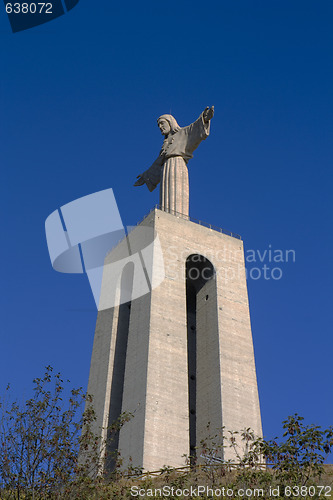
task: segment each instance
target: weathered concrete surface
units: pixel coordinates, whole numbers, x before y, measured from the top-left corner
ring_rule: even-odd
[[[197,295],[197,403],[197,444],[205,435],[207,422],[211,421],[211,432],[222,424],[228,430],[239,430],[250,427],[258,435],[262,435],[245,272],[243,243],[239,240],[159,210],[154,210],[130,235],[132,253],[143,246],[139,230],[140,226],[152,227],[157,231],[163,252],[165,272],[165,278],[160,285],[131,303],[122,405],[122,411],[131,411],[135,416],[120,432],[119,445],[125,466],[132,457],[132,465],[142,467],[146,470],[156,470],[167,464],[175,467],[185,465],[184,454],[189,455],[189,421],[186,290],[185,269],[187,256],[197,254],[207,257],[216,270],[215,279],[207,282]],[[113,372],[119,307],[99,311],[97,322],[88,389],[95,397],[96,410],[98,415],[96,426],[104,426],[108,419]],[[152,278],[161,273],[162,261],[157,255]],[[108,293],[108,280],[103,276],[102,296]],[[231,450],[227,449],[223,458],[236,458]],[[115,249],[106,259],[107,263],[119,249]]]

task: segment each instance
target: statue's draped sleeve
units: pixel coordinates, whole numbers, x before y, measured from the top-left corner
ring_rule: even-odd
[[[204,140],[208,137],[210,130],[210,122],[206,123],[203,121],[203,112],[195,122],[186,127],[182,128],[173,135],[166,149],[162,150],[159,156],[155,161],[141,176],[147,185],[149,190],[153,191],[161,180],[161,176],[164,163],[170,158],[179,156],[183,158],[186,163],[193,157],[193,153],[203,139]]]
[[[160,154],[159,156],[151,166],[151,167],[141,174],[141,176],[144,180],[149,190],[149,191],[153,191],[157,186],[160,181],[163,165],[165,158]]]
[[[183,128],[179,132],[179,139],[177,138],[175,142],[175,146],[178,150],[186,162],[193,157],[194,150],[198,147],[201,142],[207,138],[210,132],[210,120],[207,124],[203,121],[203,112],[196,121],[188,126]],[[170,148],[171,157],[173,154],[173,143]]]

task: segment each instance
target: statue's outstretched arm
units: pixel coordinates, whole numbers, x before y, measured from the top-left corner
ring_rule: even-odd
[[[149,191],[153,191],[156,187],[160,181],[163,162],[162,156],[159,156],[151,166],[151,167],[137,177],[138,180],[135,182],[134,186],[140,186],[146,184],[149,190]]]
[[[137,178],[138,179],[134,184],[134,186],[140,186],[144,184],[145,182],[144,177],[143,179],[142,175],[138,175]]]
[[[213,118],[214,114],[214,106],[209,107],[211,108],[207,107],[206,107],[203,113],[203,119],[205,123],[207,123]]]
[[[198,146],[202,140],[204,140],[209,136],[210,130],[210,121],[214,115],[214,106],[210,107],[206,107],[204,111],[200,115],[198,119],[193,123],[186,127],[182,128],[180,133],[183,133],[186,138],[186,152],[190,155],[192,155],[194,151]]]

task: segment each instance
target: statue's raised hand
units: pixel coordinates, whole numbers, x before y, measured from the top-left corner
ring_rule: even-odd
[[[134,186],[140,186],[144,184],[145,182],[142,176],[140,175],[138,176],[137,177],[138,180],[134,183]]]
[[[205,123],[207,123],[213,118],[214,114],[214,106],[210,107],[206,107],[203,113],[203,119]]]

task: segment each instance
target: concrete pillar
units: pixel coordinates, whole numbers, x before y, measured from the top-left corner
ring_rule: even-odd
[[[159,210],[153,210],[120,246],[129,245],[132,255],[144,254],[145,242],[140,229],[151,228],[157,233],[163,254],[165,278],[158,286],[154,286],[160,275],[163,263],[155,248],[151,251],[152,273],[144,264],[144,260],[138,259],[135,265],[143,268],[135,272],[134,281],[147,279],[147,292],[131,301],[126,333],[118,326],[121,305],[100,310],[98,314],[89,381],[88,392],[94,396],[97,415],[96,430],[106,424],[112,411],[112,379],[119,376],[114,370],[117,335],[127,335],[126,360],[118,365],[123,367],[122,411],[130,411],[135,416],[120,430],[119,447],[125,466],[130,463],[145,470],[157,470],[165,465],[179,467],[185,464],[184,455],[190,455],[190,421],[188,355],[188,321],[186,295],[186,261],[190,255],[204,256],[214,268],[214,277],[205,281],[196,293],[196,395],[195,400],[196,444],[206,437],[208,421],[212,432],[221,426],[234,431],[249,427],[260,437],[262,432],[245,272],[243,245],[241,240],[195,223]],[[111,282],[108,278],[108,263],[115,261],[115,254],[122,254],[117,246],[106,258],[101,296],[103,301],[109,294],[121,295],[120,277],[116,292],[110,290]],[[228,449],[222,458],[233,459],[236,455]]]

